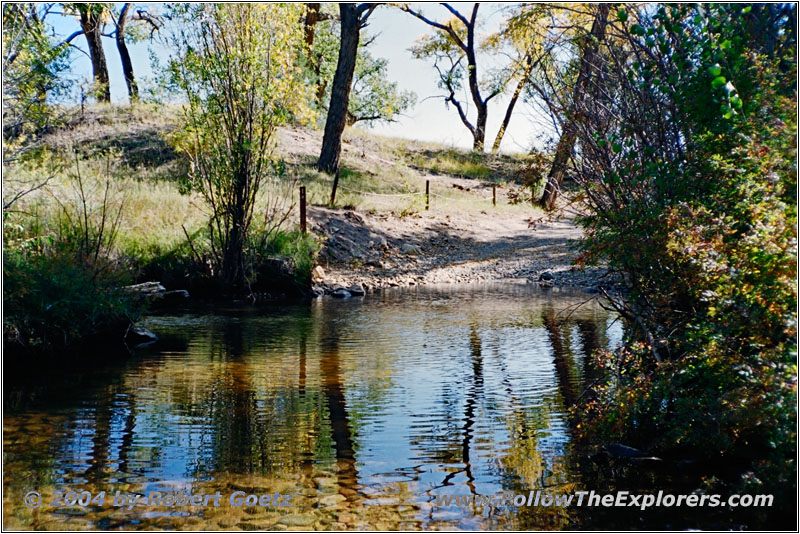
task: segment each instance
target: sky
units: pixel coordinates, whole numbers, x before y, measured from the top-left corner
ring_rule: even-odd
[[[433,29],[418,19],[393,7],[380,5],[372,14],[365,32],[369,35],[377,36],[370,49],[373,56],[388,59],[388,78],[398,84],[398,89],[414,91],[417,96],[417,104],[395,122],[379,124],[371,128],[357,126],[381,135],[433,142],[464,148],[471,148],[473,139],[452,106],[448,109],[440,96],[444,93],[436,85],[437,77],[432,61],[414,59],[409,49],[420,36],[431,33]],[[543,138],[553,135],[543,119],[519,99],[501,148],[505,152],[527,152],[532,146],[541,147]],[[154,76],[151,66],[151,53],[165,63],[170,52],[159,42],[148,41],[129,45],[134,71],[141,89]],[[127,102],[127,92],[115,43],[111,38],[104,38],[103,43],[108,65],[113,102]],[[478,16],[483,22],[481,30],[484,34],[497,28],[504,16],[503,8],[512,4],[497,2],[481,3]],[[493,143],[508,102],[506,96],[490,100],[486,140],[487,147]],[[72,75],[78,80],[91,78],[91,64],[86,53],[73,50]],[[78,29],[77,18],[64,16],[51,19],[57,35],[64,37]],[[421,9],[426,17],[439,21],[447,21],[450,12],[438,4],[414,4],[415,9]],[[478,62],[479,70],[489,66],[498,59],[479,55]],[[473,3],[451,3],[460,12],[471,12]],[[79,35],[72,43],[86,52],[86,39]],[[159,12],[160,3],[136,4]],[[465,93],[460,99],[470,105],[470,100]],[[474,106],[469,108],[469,116],[474,121]]]

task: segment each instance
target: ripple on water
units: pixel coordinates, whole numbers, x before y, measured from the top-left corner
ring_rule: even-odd
[[[598,306],[590,304],[566,316],[584,296],[516,284],[486,284],[469,287],[414,288],[343,301],[324,298],[305,304],[149,317],[145,325],[160,336],[159,345],[106,368],[84,369],[6,390],[4,426],[4,526],[28,528],[91,526],[98,528],[264,528],[299,526],[317,529],[384,525],[393,528],[532,528],[543,523],[533,515],[437,505],[436,495],[523,491],[546,484],[574,480],[577,475],[570,455],[565,401],[579,389],[586,346],[574,325],[592,328],[602,343],[611,317]],[[103,507],[88,509],[79,518],[41,509],[36,518],[19,503],[34,482],[44,495],[60,487],[135,492],[167,488],[224,494],[240,487],[257,492],[286,491],[299,495],[290,509],[244,509],[227,506],[209,510],[185,509],[178,511],[149,507],[131,512]]]

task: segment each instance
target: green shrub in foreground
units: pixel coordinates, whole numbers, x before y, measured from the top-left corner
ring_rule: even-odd
[[[72,254],[58,253],[50,255],[25,253],[17,251],[6,251],[3,256],[3,273],[4,341],[13,343],[23,348],[44,351],[68,346],[90,335],[101,333],[106,329],[123,323],[132,313],[132,305],[119,288],[122,278],[110,275],[98,275],[84,264],[77,262]]]

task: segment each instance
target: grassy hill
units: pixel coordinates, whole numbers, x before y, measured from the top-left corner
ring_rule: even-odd
[[[54,230],[65,200],[74,200],[80,195],[76,181],[77,176],[101,189],[106,177],[112,180],[111,196],[124,204],[115,248],[141,267],[186,246],[186,231],[192,236],[207,225],[208,214],[199,195],[186,189],[187,159],[174,151],[169,141],[178,124],[177,109],[141,105],[133,107],[109,106],[64,110],[65,121],[35,144],[24,148],[18,160],[5,166],[4,199],[30,185],[48,181],[46,186],[17,201],[10,218],[25,229],[45,234]],[[402,215],[425,209],[425,180],[431,180],[431,208],[441,211],[475,211],[490,205],[493,185],[497,185],[499,209],[516,210],[510,202],[530,198],[530,191],[521,185],[520,171],[531,160],[530,156],[478,154],[441,145],[381,137],[350,128],[345,134],[336,207]],[[316,171],[315,164],[321,142],[321,132],[305,128],[285,128],[277,133],[275,155],[286,162],[285,187],[306,186],[311,205],[329,205],[332,177]],[[291,194],[291,200],[298,198],[295,190],[270,191],[270,193]],[[289,230],[298,223],[294,215],[285,228]],[[259,209],[269,209],[265,202]]]

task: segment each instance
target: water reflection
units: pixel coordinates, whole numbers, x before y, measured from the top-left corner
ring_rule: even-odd
[[[514,284],[487,284],[473,287],[417,288],[346,301],[322,299],[311,304],[255,309],[230,309],[151,317],[147,326],[162,337],[159,346],[121,363],[33,377],[4,384],[4,527],[9,528],[292,528],[564,528],[573,519],[562,510],[439,506],[439,495],[489,495],[504,491],[523,493],[539,488],[573,488],[580,480],[570,443],[567,409],[577,398],[590,371],[586,356],[594,347],[608,345],[620,333],[607,329],[613,318],[595,303],[575,308],[587,295]],[[45,507],[34,511],[22,506],[22,495],[34,488],[46,494],[61,488],[137,492],[174,488],[211,493],[288,491],[295,495],[290,508],[138,509],[129,512],[104,505],[62,512]]]

